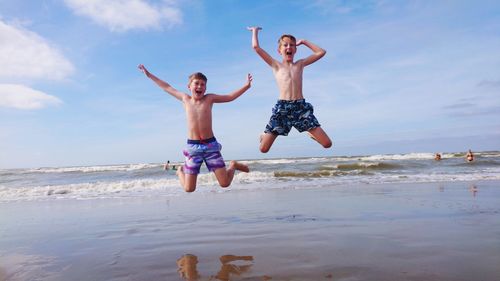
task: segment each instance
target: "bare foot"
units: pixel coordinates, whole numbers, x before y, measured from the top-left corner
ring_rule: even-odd
[[[231,161],[230,164],[231,167],[234,167],[234,169],[244,172],[248,172],[247,173],[250,171],[248,166],[240,163],[236,161]]]

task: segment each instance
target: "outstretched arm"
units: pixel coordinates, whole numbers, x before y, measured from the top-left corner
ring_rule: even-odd
[[[298,40],[296,45],[298,46],[300,45],[304,45],[311,49],[314,53],[304,59],[303,58],[304,66],[306,66],[315,62],[321,58],[326,54],[326,51],[320,47],[311,42],[304,39],[299,39],[301,40]]]
[[[253,48],[256,52],[268,65],[272,66],[274,60],[273,59],[268,53],[261,48],[260,49],[258,38],[258,31],[263,29],[260,27],[253,26],[255,27],[247,27],[248,30],[252,31],[252,46]]]
[[[164,81],[160,79],[148,71],[144,65],[140,64],[138,67],[140,71],[141,71],[161,88],[168,93],[178,99],[182,101],[182,99],[185,94],[177,90],[171,86],[171,85]]]
[[[227,95],[215,95],[217,94],[212,95],[212,99],[214,103],[220,103],[229,102],[234,100],[240,96],[245,92],[251,87],[251,83],[253,79],[252,75],[251,74],[247,74],[247,81],[245,85],[241,88]]]

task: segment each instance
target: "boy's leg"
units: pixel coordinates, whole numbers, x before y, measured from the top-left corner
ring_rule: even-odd
[[[244,172],[249,172],[249,170],[248,166],[237,162],[238,161],[230,161],[230,165],[227,169],[224,167],[214,170],[214,173],[221,187],[228,187],[231,183],[234,177],[235,170],[238,170]]]
[[[186,192],[191,192],[195,191],[197,182],[197,174],[185,174],[184,171],[184,167],[180,166],[177,172],[181,186],[183,187]]]
[[[317,127],[308,131],[308,133],[311,137],[312,138],[322,145],[324,148],[328,148],[332,146],[332,142],[328,136],[321,127]]]
[[[271,147],[278,135],[277,134],[269,133],[263,133],[260,137],[260,151],[263,153],[267,153]]]

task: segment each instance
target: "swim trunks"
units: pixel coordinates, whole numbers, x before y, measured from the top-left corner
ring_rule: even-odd
[[[307,131],[320,126],[320,125],[313,113],[313,106],[303,99],[299,100],[278,100],[272,111],[272,115],[269,122],[266,126],[265,133],[274,133],[272,134],[287,136],[293,126],[300,132]]]
[[[215,171],[216,169],[226,167],[220,151],[222,147],[221,144],[216,141],[215,137],[204,140],[188,140],[186,149],[182,151],[185,157],[184,169],[184,173],[189,174],[199,174],[202,163],[205,162],[206,165],[209,171]]]

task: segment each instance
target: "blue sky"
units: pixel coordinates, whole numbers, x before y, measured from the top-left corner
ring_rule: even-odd
[[[496,1],[294,1],[110,0],[0,1],[0,168],[118,164],[123,163],[154,163],[183,160],[181,152],[186,140],[185,114],[180,102],[163,92],[137,70],[137,64],[143,63],[155,74],[179,89],[187,90],[187,75],[199,70],[208,76],[208,92],[224,94],[239,88],[245,83],[247,72],[254,75],[253,87],[238,99],[230,103],[214,105],[214,133],[222,144],[225,159],[241,159],[421,152],[441,152],[500,149],[500,3]],[[323,128],[333,138],[334,147],[326,151],[305,135],[294,131],[287,137],[279,137],[268,154],[261,154],[258,149],[258,137],[263,130],[278,95],[271,69],[251,50],[251,33],[245,28],[252,25],[262,26],[260,45],[277,59],[276,42],[280,34],[289,33],[300,39],[307,39],[328,50],[324,58],[304,70],[304,95],[315,107],[315,113]],[[306,47],[300,46],[296,58],[311,54]]]

